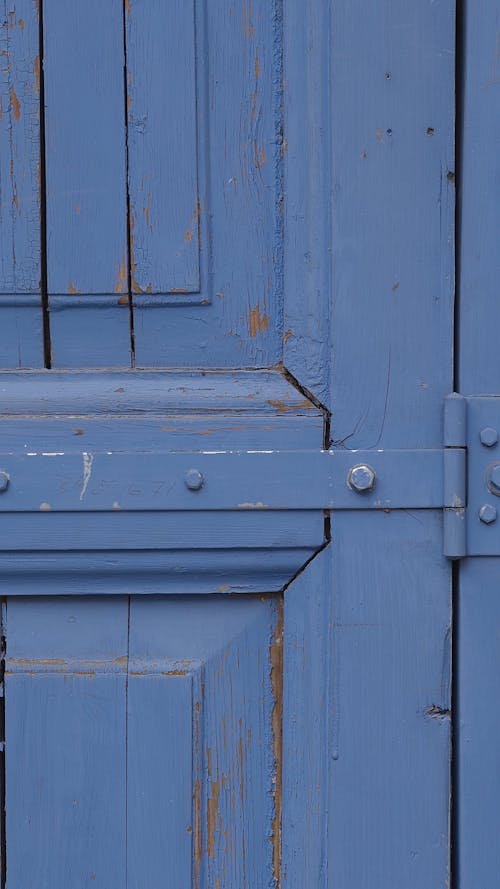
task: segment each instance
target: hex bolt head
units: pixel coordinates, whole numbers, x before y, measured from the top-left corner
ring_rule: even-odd
[[[497,509],[493,505],[489,504],[484,504],[479,511],[479,517],[482,522],[486,524],[490,524],[496,521],[497,517]]]
[[[197,491],[201,489],[204,483],[204,479],[202,474],[199,470],[195,469],[190,469],[185,472],[184,480],[187,488],[192,491]]]
[[[480,439],[482,444],[486,447],[493,447],[498,441],[498,431],[492,427],[486,427],[480,431]]]
[[[358,493],[364,493],[372,491],[374,489],[376,481],[376,473],[369,465],[359,464],[350,469],[349,472],[347,481],[349,486]]]
[[[2,493],[6,491],[9,485],[10,478],[7,472],[3,471],[0,471],[0,493]]]
[[[497,496],[500,496],[500,463],[495,464],[489,469],[487,479],[487,485],[490,492]]]

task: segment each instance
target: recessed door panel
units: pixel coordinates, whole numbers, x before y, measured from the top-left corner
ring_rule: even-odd
[[[77,889],[84,885],[160,889],[166,882],[174,889],[208,886],[271,885],[276,865],[281,764],[281,597],[169,597],[162,598],[53,598],[8,600],[6,623],[9,642],[5,673],[7,808],[7,886],[49,885]]]

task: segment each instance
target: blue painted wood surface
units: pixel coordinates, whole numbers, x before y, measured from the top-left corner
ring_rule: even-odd
[[[0,348],[0,367],[43,367],[42,313],[40,291],[41,268],[40,255],[40,85],[39,26],[36,5],[30,0],[22,0],[13,5],[5,1],[0,4],[0,52],[2,60],[0,74],[0,306],[2,314],[2,334]]]
[[[269,366],[280,361],[282,353],[282,289],[281,78],[281,5],[259,0],[250,3],[216,2],[196,3],[195,52],[196,76],[196,123],[197,143],[181,161],[186,172],[180,205],[187,216],[180,240],[193,225],[193,212],[199,213],[200,295],[176,294],[166,297],[134,294],[134,329],[137,366],[203,367]],[[160,83],[154,86],[146,99],[160,109],[152,115],[150,134],[162,132],[166,143],[162,163],[166,165],[170,150],[176,150],[176,163],[193,114],[193,73],[189,67],[187,89],[180,79],[193,54],[191,19],[185,39],[182,65],[176,65],[175,84],[166,106]],[[140,98],[150,77],[156,79],[152,65],[158,57],[132,28],[145,4],[131,1],[129,34],[137,34],[131,48]],[[139,145],[149,136],[147,126],[144,134],[131,132],[130,174],[134,184],[139,176],[148,180],[158,162],[152,154],[144,158],[144,168],[136,169]],[[167,22],[182,9],[182,18],[192,14],[192,2],[163,4],[161,21]],[[152,184],[152,208],[165,205],[164,185],[158,174]],[[134,233],[134,250],[137,225],[142,241],[147,234],[147,222],[138,203]],[[194,147],[197,151],[198,203],[192,204]],[[171,211],[163,231],[177,230],[176,216]],[[150,279],[140,279],[139,285],[146,290]],[[163,262],[169,250],[162,246]],[[169,25],[174,34],[178,25]]]
[[[343,513],[332,520],[332,609],[333,631],[330,678],[332,761],[330,771],[328,853],[330,884],[350,887],[367,885],[379,889],[392,885],[415,887],[431,884],[446,888],[449,876],[450,746],[450,677],[451,597],[450,566],[442,554],[442,517],[431,511],[421,514],[396,512],[372,514]]]
[[[500,130],[498,111],[499,94],[498,7],[490,0],[473,4],[467,1],[462,6],[463,67],[461,71],[463,102],[460,118],[461,165],[460,192],[460,245],[458,385],[464,394],[499,396],[500,392],[500,361],[497,344],[498,286],[500,267],[497,246],[500,217],[497,195],[500,172],[498,149]],[[457,602],[457,704],[455,777],[457,782],[456,869],[460,889],[494,883],[500,864],[498,837],[500,824],[498,802],[500,791],[500,765],[499,754],[500,720],[496,704],[499,686],[499,634],[498,559],[484,557],[466,560],[461,564]],[[475,415],[468,432],[478,440],[481,429]],[[496,541],[499,528],[494,524],[486,529]],[[477,493],[483,490],[483,478],[474,476]],[[477,521],[478,503],[473,518]],[[489,459],[497,461],[494,452]]]
[[[78,474],[37,469],[31,488],[13,473],[0,518],[0,591],[6,598],[6,889],[96,886],[227,888],[265,886],[420,889],[449,883],[451,570],[442,553],[442,518],[437,509],[357,510],[356,497],[328,517],[318,508],[229,511],[235,490],[228,471],[219,489],[202,492],[207,510],[153,509],[140,488],[148,471],[163,465],[162,484],[186,457],[208,451],[269,450],[295,452],[290,496],[301,492],[300,451],[333,446],[344,472],[352,447],[374,451],[442,447],[442,399],[452,388],[454,161],[454,3],[349,4],[156,2],[43,3],[43,46],[48,300],[53,371],[0,375],[2,459],[78,460]],[[98,481],[125,491],[108,512],[80,508]],[[461,707],[471,741],[476,710],[467,711],[469,689],[462,680]],[[37,502],[36,513],[10,511],[17,485],[24,506]],[[117,459],[103,474],[95,454]],[[184,371],[124,371],[131,365]],[[155,453],[148,468],[133,452]],[[241,480],[252,490],[256,468]],[[66,492],[77,483],[78,503]],[[464,778],[464,799],[474,791]]]
[[[332,682],[331,667],[333,631],[331,554],[327,548],[286,588],[283,633],[284,665],[283,722],[282,885],[294,889],[311,886],[323,889],[328,885],[328,833],[334,822],[330,820],[329,776],[332,763],[335,717],[338,702],[332,698]]]
[[[197,49],[195,39],[195,5],[193,0],[165,4],[162,0],[130,0],[126,7],[128,150],[128,168],[131,238],[131,285],[134,293],[196,293],[200,291],[199,230],[200,212],[198,180],[197,95]]]
[[[279,598],[261,597],[233,599],[163,598],[128,602],[127,598],[18,600],[8,606],[7,625],[10,651],[6,665],[7,741],[10,751],[7,782],[8,834],[17,840],[10,845],[7,886],[38,885],[78,886],[85,882],[99,886],[161,889],[167,876],[172,886],[245,885],[272,885],[280,833],[274,798],[279,789],[279,708],[281,631]]]
[[[331,354],[329,404],[332,410],[331,437],[337,448],[431,447],[442,444],[443,397],[452,390],[454,170],[454,2],[416,4],[415,3],[335,4],[330,9],[331,120],[323,138],[331,138],[331,239],[318,242],[332,248]],[[449,874],[450,741],[447,684],[451,614],[451,570],[442,555],[442,519],[438,513],[392,512],[388,514],[332,513],[332,570],[334,639],[332,661],[332,730],[338,755],[331,767],[328,836],[329,885],[382,888],[392,885],[447,887]],[[313,143],[311,170],[324,149],[318,135]],[[319,264],[317,249],[311,259]]]
[[[75,887],[84,884],[121,889],[125,886],[126,814],[126,702],[128,609],[126,600],[37,600],[26,599],[8,603],[6,631],[9,635],[9,661],[6,665],[6,744],[9,749],[6,796],[8,849],[8,889],[30,885]]]
[[[47,201],[47,271],[51,326],[52,361],[54,366],[129,365],[130,345],[128,299],[128,272],[126,164],[126,137],[124,111],[124,92],[123,9],[115,0],[95,0],[85,5],[61,2],[45,3],[43,7]]]
[[[454,265],[454,154],[455,2],[405,1],[395,5],[385,0],[367,6],[360,2],[336,5],[332,17],[331,69],[332,85],[332,260],[333,266],[331,328],[332,368],[330,402],[335,411],[333,438],[351,447],[441,446],[443,398],[452,390]]]

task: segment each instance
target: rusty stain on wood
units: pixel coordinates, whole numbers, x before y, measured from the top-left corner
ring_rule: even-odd
[[[34,61],[34,68],[35,88],[37,93],[41,92],[40,91],[40,58],[37,54]]]
[[[23,19],[21,17],[18,21],[18,25],[21,31],[24,31],[25,23]]]
[[[131,14],[131,0],[125,0],[125,8],[128,16],[132,15]]]
[[[152,234],[153,228],[151,221],[151,193],[148,193],[147,205],[143,209],[144,214],[147,227]]]
[[[269,329],[269,316],[266,314],[261,314],[260,307],[257,303],[255,307],[250,309],[249,318],[249,332],[251,338],[255,338],[258,333],[263,333]]]
[[[207,848],[208,858],[215,858],[215,835],[217,820],[220,790],[219,780],[211,781],[211,795],[207,800]]]
[[[245,1],[243,8],[243,30],[245,37],[247,37],[251,40],[253,39],[254,31],[253,19],[252,0],[247,3]]]
[[[288,404],[280,400],[268,400],[268,403],[272,406],[281,414],[301,409],[310,409],[314,407],[314,405],[308,399],[304,399],[294,404]]]
[[[68,284],[68,291],[70,295],[77,295],[81,293],[81,291],[74,286],[71,280],[72,279],[69,279]]]
[[[126,256],[124,256],[118,270],[116,283],[114,293],[117,294],[124,293],[127,289],[127,267]]]
[[[277,889],[279,889],[281,882],[281,825],[282,803],[282,727],[283,705],[283,600],[281,597],[278,606],[278,618],[273,639],[270,646],[271,684],[274,702],[271,716],[272,728],[275,771],[274,800],[274,813],[271,840],[273,848],[273,874]]]
[[[16,94],[14,87],[12,86],[9,93],[11,105],[15,121],[20,121],[21,111],[21,105],[19,100]]]
[[[200,719],[201,705],[199,700],[195,705],[195,759],[196,777],[194,785],[193,801],[194,805],[194,860],[193,875],[194,889],[199,889],[199,876],[202,859],[203,849],[201,810],[201,781],[198,773],[199,769],[200,735]]]
[[[293,333],[291,329],[289,329],[284,333],[283,338],[283,342],[286,344],[293,335]]]

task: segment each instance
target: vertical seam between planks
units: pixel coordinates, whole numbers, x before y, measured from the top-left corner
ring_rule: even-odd
[[[462,209],[461,205],[463,165],[465,62],[466,0],[456,0],[455,11],[455,161],[455,214],[454,247],[455,255],[453,357],[453,390],[460,392],[460,294]],[[458,795],[459,727],[458,702],[459,698],[458,677],[458,604],[459,598],[460,560],[452,564],[451,585],[452,628],[451,635],[451,721],[450,736],[451,752],[450,759],[449,864],[450,872],[449,879],[452,889],[459,886],[458,850],[459,828]]]
[[[45,120],[45,90],[44,67],[44,33],[43,2],[40,0],[38,5],[39,25],[39,54],[40,62],[39,66],[40,72],[39,86],[40,154],[39,162],[40,168],[39,190],[40,208],[40,288],[43,329],[43,361],[45,369],[50,369],[52,364],[49,306],[48,285],[47,232],[47,195],[46,172],[46,143]]]
[[[130,359],[131,367],[135,367],[135,344],[132,290],[132,244],[130,187],[129,174],[129,142],[128,89],[128,64],[127,41],[127,15],[130,15],[130,9],[129,0],[123,0],[122,7],[123,33],[123,72],[124,94],[124,125],[125,147],[125,169],[126,203],[127,279],[127,292],[129,307],[130,345]]]

